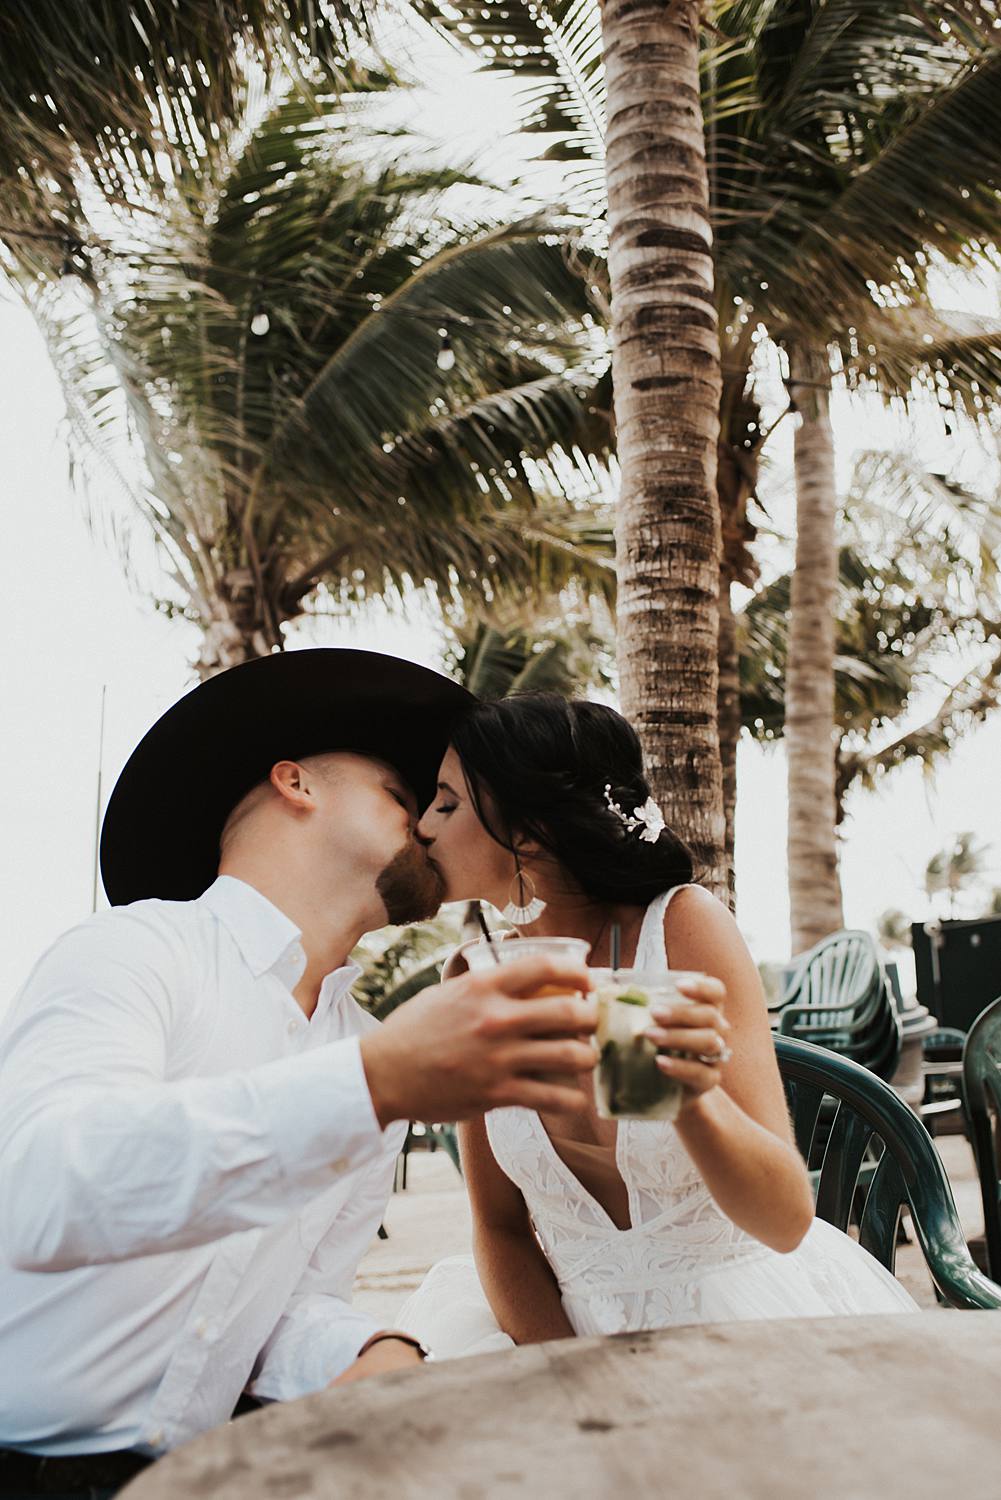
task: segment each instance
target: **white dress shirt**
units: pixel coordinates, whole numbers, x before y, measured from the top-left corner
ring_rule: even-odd
[[[0,1444],[53,1455],[130,1448],[158,1454],[227,1419],[244,1388],[263,1398],[289,1399],[322,1387],[348,1366],[379,1325],[349,1305],[356,1266],[383,1216],[405,1124],[379,1129],[365,1078],[358,1038],[375,1023],[349,995],[358,967],[344,966],[326,977],[309,1022],[291,993],[306,966],[298,928],[254,888],[222,876],[195,902],[144,901],[96,915],[58,940],[36,966],[0,1028]]]

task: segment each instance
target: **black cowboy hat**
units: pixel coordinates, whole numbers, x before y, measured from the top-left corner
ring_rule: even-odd
[[[341,750],[370,755],[388,762],[408,781],[423,808],[435,795],[438,768],[456,715],[475,701],[465,689],[438,673],[395,657],[361,650],[316,648],[277,654],[232,668],[197,686],[168,710],[144,736],[121,773],[105,812],[100,849],[103,882],[111,904],[119,905],[150,897],[174,900],[195,899],[217,876],[220,836],[229,813],[251,788],[264,780],[276,761]]]

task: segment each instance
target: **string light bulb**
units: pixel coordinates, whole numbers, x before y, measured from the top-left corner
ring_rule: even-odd
[[[439,330],[441,341],[436,362],[439,370],[446,373],[455,368],[456,358],[451,342],[448,330],[443,328]]]
[[[250,332],[257,337],[265,337],[270,329],[270,318],[264,306],[258,306],[254,312],[250,324]]]

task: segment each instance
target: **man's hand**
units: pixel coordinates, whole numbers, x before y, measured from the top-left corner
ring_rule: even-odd
[[[367,1377],[421,1365],[423,1361],[421,1354],[413,1345],[393,1338],[380,1338],[379,1341],[364,1349],[352,1364],[330,1383],[330,1388],[346,1385]]]
[[[461,1120],[496,1107],[514,1105],[554,1112],[579,1110],[583,1099],[580,1075],[592,1070],[596,1058],[589,1038],[596,1028],[596,1006],[579,994],[592,988],[589,973],[584,965],[529,958],[484,971],[466,973],[422,992],[394,1013],[380,1030],[362,1038],[362,1055],[376,1116],[383,1127],[397,1119]],[[531,998],[545,986],[551,991],[545,998]],[[566,989],[566,995],[551,994],[553,986]],[[565,1075],[565,1082],[553,1080],[552,1075]]]

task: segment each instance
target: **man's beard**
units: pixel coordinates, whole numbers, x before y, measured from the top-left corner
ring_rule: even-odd
[[[385,906],[388,922],[393,925],[403,925],[433,917],[441,906],[445,892],[445,880],[438,866],[428,859],[422,846],[412,839],[386,866],[376,880],[376,888]]]

